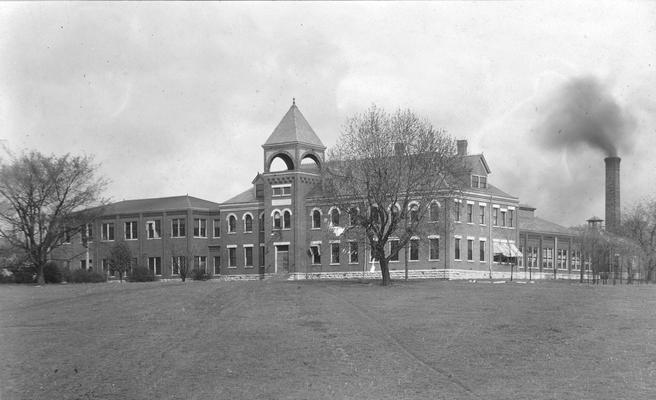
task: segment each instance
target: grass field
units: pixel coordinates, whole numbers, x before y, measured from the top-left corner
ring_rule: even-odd
[[[342,399],[656,399],[656,286],[587,286],[567,282],[509,283],[503,284],[431,281],[397,282],[390,288],[356,282],[192,282],[122,283],[33,286],[0,285],[0,399]]]

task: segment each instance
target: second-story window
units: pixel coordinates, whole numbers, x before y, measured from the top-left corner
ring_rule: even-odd
[[[282,227],[282,220],[281,215],[279,211],[275,211],[273,215],[273,228],[276,229],[281,229]]]
[[[479,223],[481,224],[485,224],[485,212],[486,206],[484,205],[479,205]]]
[[[221,229],[220,230],[221,223],[220,219],[214,219],[213,222],[213,236],[216,238],[220,237],[220,233]]]
[[[291,212],[287,210],[285,210],[283,214],[283,229],[291,229]]]
[[[508,210],[508,225],[509,227],[513,227],[514,225],[514,210]]]
[[[161,236],[161,221],[159,220],[154,220],[152,221],[147,221],[146,224],[147,238],[150,239],[159,239]]]
[[[460,211],[461,206],[460,205],[460,201],[457,201],[456,199],[454,206],[455,221],[458,222],[460,222],[460,215],[461,209]]]
[[[127,240],[135,240],[138,238],[137,229],[137,221],[130,221],[124,223],[124,238]]]
[[[236,231],[237,221],[235,216],[234,215],[230,215],[228,219],[228,233],[235,233]]]
[[[196,218],[194,220],[194,237],[205,237],[207,236],[206,231],[206,219],[202,219]]]
[[[340,220],[340,213],[338,209],[337,208],[333,208],[331,211],[331,222],[333,226],[339,226]]]
[[[473,204],[467,204],[467,222],[469,223],[473,223]]]
[[[114,239],[114,223],[103,223],[102,225],[102,229],[101,236],[102,240],[111,241],[115,240]]]
[[[438,222],[439,220],[439,206],[437,202],[433,202],[430,206],[429,213],[431,223],[432,222]]]
[[[186,233],[185,228],[185,220],[181,218],[175,218],[171,220],[171,227],[172,225],[171,236],[174,237],[185,237]]]
[[[494,226],[498,226],[499,209],[495,207],[494,209],[493,207],[493,224]]]
[[[246,214],[244,218],[244,232],[252,232],[253,219],[251,215],[250,214]]]
[[[312,228],[315,229],[320,229],[321,227],[321,212],[318,210],[314,210],[312,214]]]
[[[281,186],[276,186],[272,187],[272,197],[276,197],[289,196],[291,195],[291,185],[285,185]]]

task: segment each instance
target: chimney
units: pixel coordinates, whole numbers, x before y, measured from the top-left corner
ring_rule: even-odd
[[[467,146],[468,144],[467,140],[458,140],[456,141],[457,145],[457,155],[462,156],[468,155],[467,154]]]
[[[620,207],[620,163],[621,159],[615,156],[605,158],[606,173],[605,196],[605,209],[606,229],[607,231],[616,233],[621,222]]]

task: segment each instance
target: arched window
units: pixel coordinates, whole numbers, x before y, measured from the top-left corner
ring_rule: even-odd
[[[230,215],[229,217],[228,226],[228,232],[231,233],[235,233],[236,231],[237,221],[235,216],[234,215]]]
[[[390,214],[393,216],[399,217],[398,216],[400,212],[400,207],[396,204],[395,204],[390,207]]]
[[[246,214],[244,218],[244,232],[252,232],[253,219],[251,215],[250,214]]]
[[[417,224],[419,221],[419,204],[417,202],[413,202],[408,205],[409,212],[409,222],[412,224]]]
[[[340,222],[340,214],[339,209],[335,208],[332,208],[331,213],[331,222],[333,226],[339,226]]]
[[[283,229],[290,229],[291,227],[291,213],[289,210],[285,210],[283,216]]]
[[[320,229],[321,227],[321,214],[320,210],[315,209],[312,214],[312,228],[315,229]]]
[[[265,228],[264,227],[264,213],[261,213],[259,217],[259,230],[260,232],[264,232]]]
[[[351,226],[357,224],[358,210],[358,209],[354,207],[349,210],[349,223]]]
[[[430,220],[431,222],[435,222],[439,221],[439,204],[436,202],[432,202],[430,206],[429,215],[430,213]]]
[[[281,215],[279,211],[275,211],[273,215],[273,228],[276,229],[281,229]]]
[[[370,211],[370,216],[372,221],[377,222],[379,218],[379,212],[378,207],[374,205],[375,206],[371,206]]]

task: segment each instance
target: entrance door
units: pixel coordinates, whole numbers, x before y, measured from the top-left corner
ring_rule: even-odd
[[[289,271],[289,245],[276,245],[276,249],[275,272],[288,273]]]

